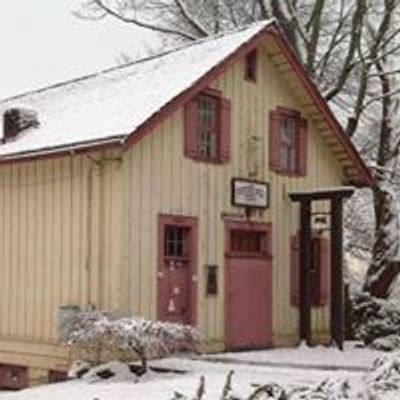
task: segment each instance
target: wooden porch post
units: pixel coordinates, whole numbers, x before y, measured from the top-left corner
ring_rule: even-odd
[[[343,228],[342,224],[343,218],[343,199],[340,197],[333,197],[331,200],[331,333],[332,339],[341,350],[343,350],[344,336],[344,305],[343,270]]]
[[[311,201],[307,199],[300,202],[300,273],[300,339],[305,340],[309,347],[312,343],[311,315],[311,274],[310,276],[311,268],[311,253],[312,249],[311,234]]]
[[[354,187],[340,187],[331,189],[290,193],[289,197],[294,202],[300,202],[300,229],[301,233],[300,246],[300,273],[300,337],[310,345],[312,337],[311,324],[311,286],[310,277],[312,248],[311,235],[311,207],[312,201],[329,200],[331,205],[331,274],[330,301],[331,321],[330,328],[332,340],[342,351],[344,340],[344,294],[343,271],[343,201],[353,195],[354,191]]]

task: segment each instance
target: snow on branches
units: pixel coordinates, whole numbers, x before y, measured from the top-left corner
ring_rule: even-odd
[[[381,357],[375,360],[371,370],[364,375],[356,382],[344,373],[343,376],[330,377],[321,381],[315,385],[311,385],[306,383],[300,386],[296,385],[279,384],[274,382],[263,384],[254,384],[249,388],[242,387],[234,388],[233,377],[233,371],[229,372],[219,398],[222,400],[357,400],[369,400],[398,399],[398,395],[400,388],[400,354]],[[206,382],[206,378],[202,376],[194,395],[187,395],[179,392],[175,392],[171,400],[207,400],[212,397],[208,395]]]
[[[113,356],[120,354],[122,358],[128,356],[139,358],[142,364],[143,372],[147,371],[147,359],[152,358],[160,358],[174,353],[196,351],[201,341],[200,333],[192,326],[176,323],[147,320],[141,317],[119,318],[109,313],[98,311],[80,312],[71,320],[66,330],[65,341],[73,350],[77,350],[80,355],[97,365],[108,355]]]

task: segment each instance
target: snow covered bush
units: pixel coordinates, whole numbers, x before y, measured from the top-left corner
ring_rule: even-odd
[[[353,299],[353,318],[354,330],[357,337],[363,341],[365,345],[381,350],[388,351],[400,348],[400,302],[394,299],[388,300],[377,299],[364,292],[355,295]]]
[[[65,341],[71,349],[77,351],[80,359],[87,360],[98,366],[102,360],[107,359],[111,360],[116,358],[123,359],[127,356],[131,359],[138,358],[141,362],[141,368],[143,373],[147,371],[147,359],[152,358],[159,358],[175,353],[197,351],[201,339],[197,330],[190,326],[176,323],[147,320],[143,318],[119,318],[109,313],[97,311],[82,312],[72,319],[66,331]]]

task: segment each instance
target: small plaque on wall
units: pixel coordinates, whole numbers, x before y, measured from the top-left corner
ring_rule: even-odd
[[[247,207],[252,208],[260,208],[264,209],[269,207],[269,187],[268,183],[259,181],[240,179],[236,178],[232,180],[232,204],[235,206]]]

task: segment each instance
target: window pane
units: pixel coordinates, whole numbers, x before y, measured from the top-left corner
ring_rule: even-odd
[[[198,136],[198,147],[199,155],[206,158],[217,158],[218,136],[218,99],[210,96],[203,96],[205,95],[199,97],[199,113]]]
[[[188,247],[188,229],[183,227],[175,226],[167,226],[165,229],[165,237],[164,250],[166,256],[177,257],[183,257],[187,255]]]
[[[280,154],[281,166],[284,171],[291,172],[295,172],[297,169],[297,155],[296,120],[293,118],[287,117],[282,120],[280,134],[281,132],[281,147]]]
[[[255,232],[243,230],[232,230],[231,233],[231,247],[230,251],[237,253],[241,253],[244,255],[258,255],[265,254],[266,250],[266,236],[265,232]]]

